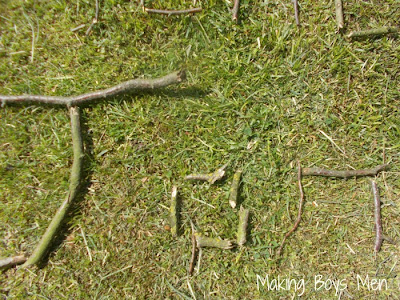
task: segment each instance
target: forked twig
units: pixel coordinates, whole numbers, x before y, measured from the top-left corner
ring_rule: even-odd
[[[99,0],[96,0],[96,7],[95,16],[86,32],[86,36],[88,36],[90,33],[94,25],[98,23],[99,13]]]
[[[0,95],[0,101],[2,106],[9,104],[25,104],[29,103],[40,104],[59,105],[68,107],[88,104],[100,100],[106,100],[119,95],[135,92],[151,91],[165,87],[169,85],[179,83],[185,79],[185,71],[178,71],[180,72],[175,72],[160,78],[152,79],[135,79],[124,82],[107,89],[69,97],[55,96],[31,95],[8,96],[4,95]]]
[[[300,193],[299,208],[297,219],[293,227],[290,231],[287,232],[282,241],[281,245],[278,250],[277,255],[277,257],[280,257],[281,253],[282,250],[286,240],[297,228],[301,220],[301,216],[304,202],[304,195],[301,181],[302,175],[302,171],[301,166],[299,161],[298,164],[298,184]]]

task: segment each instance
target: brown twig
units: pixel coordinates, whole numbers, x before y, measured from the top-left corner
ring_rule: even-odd
[[[99,0],[96,0],[96,8],[95,15],[94,19],[93,19],[91,24],[87,30],[86,32],[86,36],[88,36],[90,33],[94,25],[98,23],[99,13]]]
[[[386,170],[390,167],[389,166],[388,164],[381,164],[383,165],[379,165],[376,167],[371,169],[351,170],[341,171],[331,170],[319,168],[306,168],[302,169],[302,175],[305,176],[320,176],[331,177],[348,178],[352,177],[371,176],[375,176],[382,171]]]
[[[342,1],[343,0],[335,0],[335,4],[336,18],[338,30],[341,31],[344,27],[343,7]]]
[[[188,271],[190,276],[192,276],[194,270],[196,257],[197,257],[197,253],[196,238],[194,233],[193,231],[191,240],[192,242],[192,254],[190,262],[189,269]]]
[[[114,97],[120,95],[135,92],[151,91],[157,89],[163,88],[169,85],[179,83],[185,79],[185,71],[178,71],[180,72],[175,72],[160,78],[152,79],[136,79],[124,82],[107,89],[69,97],[55,96],[29,95],[10,96],[0,95],[0,101],[2,106],[9,104],[25,104],[29,103],[40,104],[59,105],[68,107],[88,104],[98,100],[106,100]]]
[[[211,184],[212,184],[221,179],[225,174],[225,169],[228,165],[228,163],[224,165],[223,166],[212,173],[208,174],[191,174],[185,177],[185,180],[198,180],[207,181]]]
[[[232,20],[236,22],[238,21],[238,14],[239,10],[240,2],[239,0],[235,0],[234,5],[232,11]]]
[[[77,197],[80,185],[84,154],[80,122],[80,113],[78,107],[71,107],[70,110],[71,126],[73,153],[73,162],[71,170],[69,191],[67,196],[57,211],[52,220],[32,254],[25,263],[24,267],[39,263],[47,253],[55,236],[58,234],[71,205]]]
[[[16,265],[18,265],[22,264],[26,262],[27,258],[25,255],[21,255],[17,256],[0,259],[0,269],[8,269]]]
[[[158,9],[144,8],[145,12],[155,14],[161,14],[170,16],[173,15],[191,14],[201,12],[202,10],[202,8],[194,8],[182,10],[166,10]]]
[[[381,216],[381,204],[380,200],[379,189],[375,181],[371,181],[372,190],[374,201],[374,212],[375,230],[376,234],[375,247],[375,252],[379,252],[380,249],[383,241],[382,229]]]
[[[277,255],[279,258],[286,240],[297,228],[301,220],[302,208],[303,208],[304,200],[304,195],[301,181],[302,175],[302,169],[299,161],[298,164],[298,183],[300,194],[299,207],[297,219],[293,227],[290,231],[287,232],[282,241],[281,245],[278,250]]]
[[[293,1],[295,16],[296,25],[299,26],[300,26],[299,11],[299,7],[298,2],[297,0],[293,0]]]
[[[377,37],[382,35],[391,34],[395,34],[400,32],[400,27],[379,27],[381,28],[369,29],[370,30],[355,31],[351,32],[347,37],[352,39],[359,38],[364,38]]]

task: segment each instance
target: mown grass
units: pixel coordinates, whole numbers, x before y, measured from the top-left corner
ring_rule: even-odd
[[[72,33],[72,28],[91,22],[95,10],[93,1],[2,1],[0,7],[0,94],[23,94],[72,95],[107,87],[134,77],[157,77],[181,68],[188,69],[188,82],[156,93],[122,97],[86,108],[82,114],[85,127],[87,189],[69,222],[67,235],[52,253],[43,269],[9,270],[1,275],[1,295],[12,298],[114,298],[160,299],[190,298],[205,299],[283,299],[293,296],[296,292],[258,290],[256,276],[304,278],[306,282],[305,299],[336,299],[335,289],[314,291],[314,276],[320,274],[326,279],[344,280],[349,286],[341,298],[398,298],[398,247],[385,242],[380,253],[374,256],[373,207],[368,178],[350,179],[303,178],[306,202],[300,227],[288,240],[280,262],[274,255],[284,235],[294,222],[299,198],[296,177],[296,160],[304,166],[323,166],[334,169],[369,168],[386,161],[392,168],[376,179],[381,189],[384,233],[395,240],[399,239],[399,108],[400,43],[396,36],[351,42],[335,32],[334,2],[301,1],[301,29],[294,26],[292,3],[280,1],[242,1],[239,24],[231,23],[230,1],[197,1],[205,10],[196,16],[170,17],[144,14],[136,1],[100,1],[100,19],[89,37],[85,37],[85,28]],[[7,256],[32,251],[67,191],[72,154],[68,111],[46,107],[7,107],[0,108],[0,255]],[[237,168],[243,168],[242,203],[252,211],[250,239],[246,247],[229,251],[207,249],[202,251],[200,268],[193,277],[186,276],[191,253],[190,220],[207,235],[235,239],[238,217],[228,204],[227,195],[231,178]],[[400,17],[399,1],[347,1],[344,6],[347,31],[382,26],[396,26]],[[178,184],[183,201],[182,216],[182,235],[174,240],[166,229],[170,192],[173,184]],[[214,185],[184,182],[182,178],[190,173],[211,171],[230,160],[226,180]],[[390,280],[388,290],[370,291],[356,286],[357,275]],[[192,1],[145,1],[151,7],[187,8]],[[322,133],[329,135],[344,153],[331,143]]]

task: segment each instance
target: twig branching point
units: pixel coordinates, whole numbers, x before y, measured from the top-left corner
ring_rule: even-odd
[[[233,177],[233,178],[230,190],[229,199],[229,203],[232,208],[235,208],[237,205],[238,196],[238,192],[240,184],[240,180],[242,172],[243,171],[240,170],[236,171]]]
[[[43,258],[47,253],[55,236],[58,234],[71,205],[75,200],[78,194],[81,178],[82,168],[84,155],[80,121],[80,112],[78,107],[71,107],[70,110],[71,127],[73,150],[73,164],[71,170],[69,191],[67,196],[59,208],[41,239],[31,255],[25,263],[24,267],[40,263]]]
[[[382,171],[386,170],[390,167],[389,166],[388,164],[381,164],[383,165],[379,165],[376,167],[371,169],[349,170],[341,171],[331,170],[320,168],[306,168],[302,169],[302,175],[305,176],[319,176],[330,177],[347,178],[354,177],[371,176],[375,176]]]
[[[374,248],[376,253],[379,252],[380,249],[384,238],[383,237],[382,231],[381,212],[381,204],[380,200],[379,189],[375,181],[372,180],[371,183],[374,202],[374,213],[375,231],[376,235],[375,246]]]
[[[42,104],[57,105],[69,107],[74,106],[78,106],[92,103],[99,100],[106,100],[124,94],[139,92],[151,91],[165,87],[169,85],[179,83],[185,80],[185,71],[174,72],[163,77],[154,79],[135,79],[124,82],[107,89],[69,97],[55,96],[31,95],[8,96],[4,95],[0,95],[0,101],[3,106],[7,104]]]
[[[297,175],[299,189],[300,193],[299,208],[298,215],[295,223],[291,230],[287,232],[282,241],[281,245],[278,250],[277,255],[277,257],[280,257],[282,250],[286,240],[298,227],[301,220],[301,216],[304,203],[304,195],[301,181],[302,175],[302,169],[299,161],[298,163],[298,177]]]

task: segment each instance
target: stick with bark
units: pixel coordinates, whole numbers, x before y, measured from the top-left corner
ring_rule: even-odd
[[[343,0],[335,0],[335,4],[336,18],[338,30],[341,31],[344,27],[343,7],[342,1]]]
[[[95,16],[86,32],[86,36],[88,36],[90,33],[94,25],[98,23],[99,13],[99,0],[96,0],[96,5]]]
[[[376,37],[388,34],[395,34],[400,32],[400,28],[398,27],[379,27],[381,28],[369,29],[370,30],[355,31],[351,32],[348,36],[348,38],[354,39],[359,38],[367,38]]]
[[[179,212],[180,208],[178,196],[177,186],[173,186],[171,196],[170,216],[170,222],[171,232],[173,236],[177,236],[179,232],[179,222],[180,224],[179,217]]]
[[[279,258],[281,254],[281,252],[282,250],[286,240],[297,228],[298,227],[301,220],[301,216],[304,202],[304,195],[301,181],[302,175],[302,171],[301,166],[299,161],[298,163],[298,184],[300,193],[299,208],[297,219],[294,225],[291,230],[287,232],[282,241],[281,245],[278,250],[277,255]]]
[[[236,171],[233,177],[232,183],[231,185],[229,197],[229,203],[232,208],[234,208],[237,206],[238,196],[238,192],[240,184],[240,180],[242,172],[243,171],[240,170]]]
[[[31,255],[25,263],[24,267],[39,263],[47,253],[55,236],[58,234],[70,207],[77,197],[80,185],[84,154],[80,122],[80,112],[78,107],[71,107],[70,110],[71,126],[73,153],[73,164],[71,170],[69,191],[67,196],[59,208],[43,236]]]
[[[300,26],[299,11],[299,7],[298,2],[297,0],[293,0],[293,1],[295,16],[296,25],[299,26]]]
[[[305,176],[319,176],[330,177],[347,178],[354,177],[371,176],[375,176],[382,171],[386,170],[390,167],[389,166],[388,164],[381,164],[383,165],[378,165],[377,167],[370,169],[351,170],[341,171],[331,170],[320,168],[304,168],[302,171],[302,175]]]
[[[376,232],[375,249],[374,247],[376,254],[380,250],[383,240],[382,228],[381,217],[381,204],[380,200],[379,189],[375,181],[371,181],[372,190],[374,202],[374,211],[375,231]]]
[[[239,222],[237,236],[237,243],[239,246],[243,246],[247,241],[247,232],[249,216],[249,210],[247,209],[245,209],[241,206],[239,213]]]
[[[10,96],[0,95],[0,101],[2,106],[9,104],[45,104],[70,107],[73,106],[78,106],[88,104],[98,100],[106,100],[124,94],[136,92],[143,92],[154,91],[152,90],[163,88],[169,85],[179,83],[185,79],[185,71],[179,71],[167,75],[163,77],[154,79],[135,79],[119,84],[107,89],[69,97],[55,96],[31,95]]]
[[[212,173],[208,174],[191,174],[185,177],[185,180],[198,180],[207,181],[211,184],[212,184],[221,179],[225,174],[225,170],[228,165],[228,163],[224,165],[223,166]]]
[[[234,245],[233,245],[231,241],[227,240],[223,240],[219,238],[214,238],[208,237],[198,232],[197,231],[194,235],[196,240],[196,243],[198,248],[207,247],[211,247],[223,249],[232,249]]]
[[[19,265],[25,263],[27,259],[25,255],[21,255],[17,256],[0,259],[0,269],[8,269],[16,265]]]
[[[236,22],[238,21],[238,14],[239,10],[240,2],[239,0],[235,0],[233,9],[232,10],[232,20]]]
[[[202,8],[194,8],[182,10],[166,10],[158,9],[144,8],[145,12],[155,14],[161,14],[170,16],[173,15],[192,14],[197,13],[202,11]]]
[[[191,276],[192,276],[195,266],[195,261],[197,256],[197,252],[196,239],[194,232],[192,234],[192,239],[191,237],[192,243],[192,254],[191,258],[188,272],[190,277]]]

